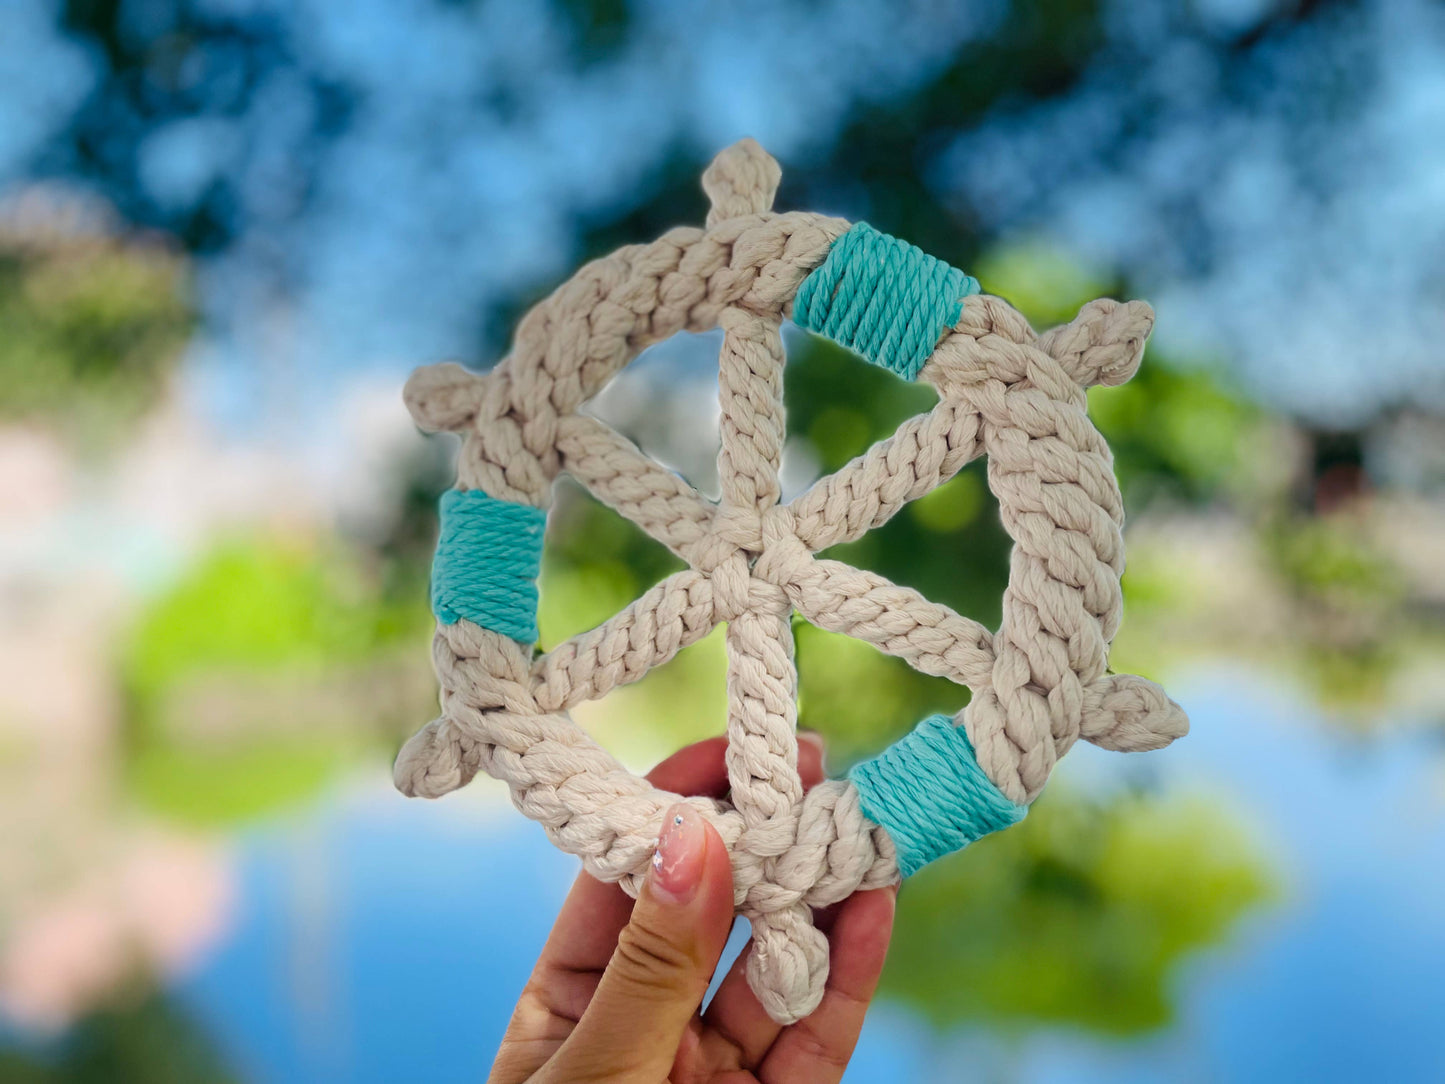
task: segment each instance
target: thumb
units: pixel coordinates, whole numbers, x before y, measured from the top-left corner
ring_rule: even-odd
[[[734,910],[730,861],[722,838],[697,810],[683,803],[667,810],[657,851],[627,926],[620,933],[616,949],[584,1014],[543,1073],[546,1078],[570,1081],[597,1079],[634,1082],[662,1082],[670,1071],[685,1030],[698,1009],[731,928]]]

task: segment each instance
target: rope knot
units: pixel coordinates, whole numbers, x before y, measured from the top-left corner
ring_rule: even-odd
[[[730,622],[751,609],[751,591],[754,581],[744,551],[736,551],[711,571],[711,581],[713,589],[715,616],[719,622]]]
[[[708,567],[696,565],[704,571],[709,571],[736,550],[743,550],[751,559],[763,551],[763,530],[761,515],[754,508],[728,505],[718,509],[713,521],[713,536],[730,547],[727,551],[717,554],[714,564]]]
[[[1109,673],[1085,688],[1081,735],[1096,746],[1117,751],[1141,751],[1158,749],[1187,734],[1189,725],[1186,713],[1155,683],[1136,675]]]
[[[409,797],[437,798],[468,783],[476,772],[476,764],[468,765],[460,736],[443,716],[432,721],[412,736],[399,752],[393,768],[393,781],[399,791]]]
[[[706,220],[708,229],[728,219],[767,212],[771,207],[781,178],[780,166],[754,139],[744,138],[718,154],[703,174],[702,185],[712,205]]]
[[[793,518],[787,508],[772,508],[762,518],[762,542],[761,551],[754,564],[753,573],[758,579],[782,588],[795,581],[812,563],[812,553],[795,532]]]
[[[486,378],[453,362],[447,362],[418,368],[408,378],[403,391],[404,402],[416,425],[426,432],[461,431],[474,420],[483,397]]]
[[[1153,310],[1146,302],[1135,300],[1123,303],[1105,297],[1086,304],[1073,321],[1045,333],[1039,340],[1040,347],[1057,359],[1081,387],[1096,385],[1115,386],[1125,383],[1135,375],[1141,362],[1146,342],[1154,323]]]

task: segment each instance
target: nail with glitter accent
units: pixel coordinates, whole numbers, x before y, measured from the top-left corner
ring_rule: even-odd
[[[686,804],[677,804],[669,809],[664,818],[664,825],[652,863],[649,881],[651,894],[660,902],[679,905],[689,902],[696,893],[702,878],[707,841],[705,822],[698,812]]]

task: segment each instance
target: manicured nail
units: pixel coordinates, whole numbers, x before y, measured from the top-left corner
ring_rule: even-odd
[[[698,812],[686,804],[676,804],[667,811],[656,851],[653,857],[650,881],[652,894],[662,902],[683,904],[694,898],[702,878],[707,840],[704,821]]]

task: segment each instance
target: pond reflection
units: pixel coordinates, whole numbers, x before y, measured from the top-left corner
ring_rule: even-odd
[[[921,874],[902,894],[899,937],[849,1081],[1212,1079],[1439,1079],[1445,1059],[1435,1039],[1440,994],[1434,963],[1445,955],[1445,814],[1437,757],[1421,733],[1404,730],[1365,741],[1321,731],[1289,695],[1252,681],[1248,673],[1211,670],[1179,689],[1195,716],[1189,748],[1140,761],[1079,751],[1061,771],[1060,784],[1023,824]],[[354,780],[312,810],[241,833],[232,852],[238,894],[232,926],[189,974],[168,985],[168,1006],[144,1001],[90,1018],[59,1049],[31,1049],[48,1074],[11,1056],[17,1080],[86,1079],[70,1049],[92,1049],[120,1012],[161,1031],[193,1020],[239,1080],[479,1079],[575,868],[487,784],[443,803],[407,803],[378,779]]]

